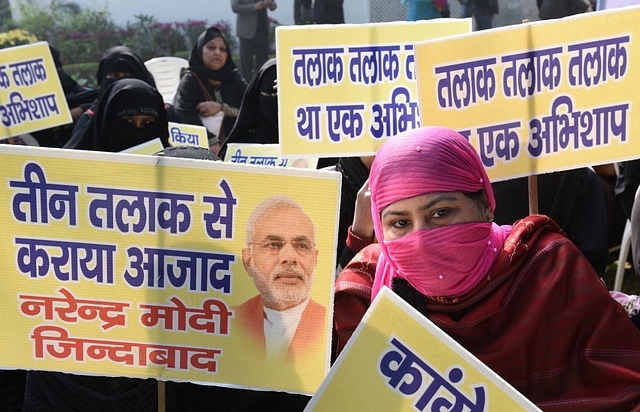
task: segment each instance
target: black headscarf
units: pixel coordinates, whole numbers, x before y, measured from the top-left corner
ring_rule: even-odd
[[[98,84],[103,91],[116,80],[106,78],[107,73],[114,72],[122,72],[130,74],[129,78],[134,78],[142,80],[155,87],[155,81],[151,73],[149,72],[140,56],[127,46],[114,46],[107,50],[101,59],[96,73],[96,77]]]
[[[56,68],[65,96],[73,92],[79,87],[77,83],[69,74],[65,72],[63,68],[63,64],[61,60],[59,51],[50,45],[49,46],[50,50],[54,64]]]
[[[118,152],[159,137],[164,147],[169,145],[168,123],[167,116],[162,95],[153,87],[147,83],[138,79],[126,78],[115,81],[100,98],[94,120],[94,140],[93,149],[101,151]],[[138,128],[125,120],[121,120],[121,116],[144,114],[156,117],[156,121],[143,128]]]
[[[337,249],[337,258],[342,267],[346,266],[357,251],[349,252],[343,256],[344,251],[346,249],[346,240],[349,227],[353,221],[357,194],[369,176],[369,169],[363,162],[360,157],[340,157],[334,169],[342,174],[342,183],[340,207]]]
[[[81,86],[65,71],[60,57],[60,53],[57,49],[50,45],[49,46],[52,56],[62,88],[69,106],[71,108],[81,105],[88,105],[98,97],[98,90]]]
[[[105,92],[117,79],[107,79],[106,75],[111,72],[121,72],[128,73],[130,78],[138,79],[143,81],[155,88],[156,86],[153,76],[146,67],[142,59],[132,50],[125,46],[116,46],[107,50],[100,61],[96,74],[99,90],[98,98],[93,101],[89,110],[82,115],[75,123],[71,137],[63,148],[87,150],[92,150],[91,144],[94,139],[93,133],[94,127],[94,117],[93,113],[97,112],[97,105],[100,98]]]
[[[210,79],[218,81],[223,81],[231,76],[237,68],[235,63],[232,59],[232,51],[227,40],[221,31],[214,27],[210,27],[199,36],[189,56],[189,70],[198,75],[202,80],[206,79]],[[221,68],[217,70],[213,70],[204,65],[203,58],[203,46],[216,37],[222,37],[227,51],[227,57],[225,65]]]
[[[278,121],[278,105],[277,96],[274,89],[274,83],[277,77],[276,59],[272,58],[266,62],[253,76],[244,95],[236,122],[225,143],[249,143],[274,144],[279,142]]]

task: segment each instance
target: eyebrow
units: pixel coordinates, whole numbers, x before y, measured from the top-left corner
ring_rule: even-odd
[[[262,239],[263,243],[265,241],[279,241],[283,238],[277,235],[267,235]]]
[[[280,236],[276,235],[268,235],[264,237],[262,241],[281,241],[284,239]],[[308,236],[304,235],[300,235],[293,237],[292,241],[307,241],[312,243],[311,239]]]
[[[433,207],[440,202],[445,201],[458,201],[459,199],[450,193],[442,193],[434,198],[434,199],[419,207],[418,210],[421,211],[427,210]],[[388,216],[406,216],[409,212],[402,210],[389,210],[381,215],[381,218],[384,218]]]

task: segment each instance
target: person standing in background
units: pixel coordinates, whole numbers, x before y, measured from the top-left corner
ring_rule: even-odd
[[[460,18],[467,18],[472,17],[472,4],[471,0],[458,0],[461,6],[461,14]]]
[[[269,26],[267,10],[274,10],[278,7],[274,0],[231,0],[232,11],[237,14],[236,23],[236,34],[240,41],[240,57],[241,71],[242,75],[247,82],[251,80],[255,69],[259,68],[268,60],[269,54]]]
[[[541,20],[553,19],[560,18],[576,14],[593,11],[593,7],[589,0],[536,0],[539,11],[539,16]]]
[[[476,31],[489,29],[492,28],[492,21],[493,15],[498,13],[499,7],[498,0],[468,0],[468,5],[470,2],[471,8],[471,12],[476,21],[476,25],[475,29]]]
[[[475,17],[475,30],[483,30],[492,28],[492,21],[493,15],[498,13],[499,9],[499,4],[498,0],[458,0],[461,6],[461,18]]]
[[[411,21],[428,20],[442,17],[436,6],[434,1],[430,0],[401,0],[401,4],[405,4],[408,3],[407,14],[406,20]]]
[[[343,0],[313,0],[313,17],[316,24],[341,24],[345,23],[343,7]]]
[[[312,0],[294,0],[294,23],[297,25],[304,25],[313,23],[312,10]]]

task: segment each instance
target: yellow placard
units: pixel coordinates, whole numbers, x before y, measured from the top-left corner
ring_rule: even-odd
[[[274,166],[283,167],[292,167],[312,169],[317,169],[318,158],[305,156],[296,158],[286,158],[280,156],[280,144],[251,144],[229,143],[227,147],[226,155],[224,160],[228,162],[244,164],[253,164]]]
[[[640,4],[640,0],[598,0],[598,10],[610,9],[620,7],[622,7]]]
[[[168,123],[169,131],[169,143],[173,146],[197,146],[209,149],[207,130],[204,126],[170,122]]]
[[[321,157],[353,156],[373,154],[385,140],[401,131],[420,126],[413,48],[415,43],[471,31],[471,19],[437,19],[432,21],[380,23],[352,25],[278,26],[276,31],[279,123],[281,154],[288,157],[307,155]]]
[[[164,149],[164,147],[159,137],[151,140],[144,142],[130,148],[121,151],[120,153],[136,154],[145,155],[151,155],[156,153]]]
[[[537,407],[461,346],[389,289],[383,287],[333,366],[329,374],[316,394],[312,398],[305,411],[415,411],[455,410],[460,411],[540,411]]]
[[[47,42],[38,42],[33,44],[18,46],[0,50],[0,139],[7,137],[20,135],[73,122],[49,47]]]
[[[456,129],[469,138],[480,154],[484,165],[493,181],[638,158],[640,154],[640,116],[632,101],[640,95],[640,29],[640,6],[589,13],[562,19],[523,24],[459,36],[445,40],[436,40],[416,45],[416,59],[422,124],[447,126]]]
[[[4,286],[0,290],[0,348],[0,369],[31,369],[95,375],[142,377],[309,394],[315,393],[329,369],[334,270],[341,175],[333,172],[234,164],[201,160],[12,146],[0,146],[0,181],[0,216],[3,220],[0,245],[5,252],[0,271]],[[263,330],[265,321],[256,279],[276,283],[276,276],[285,279],[307,306],[294,306],[291,318],[300,320],[288,329],[291,345],[273,356],[265,351]],[[310,222],[302,230],[294,212],[278,218],[276,212],[258,213],[255,221],[248,220],[261,201],[280,195],[299,206]],[[298,279],[304,279],[310,295],[300,293]],[[263,302],[295,299],[264,295]],[[280,227],[293,232],[282,236]]]

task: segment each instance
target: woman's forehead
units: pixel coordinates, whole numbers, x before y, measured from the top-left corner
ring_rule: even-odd
[[[405,210],[418,209],[425,209],[436,205],[441,202],[450,201],[458,201],[466,196],[461,192],[434,192],[432,193],[427,193],[399,200],[390,204],[382,210],[382,215],[386,212],[397,212]]]
[[[213,38],[204,44],[206,45],[204,46],[213,44],[218,45],[224,45],[225,43],[223,38],[218,36]]]

